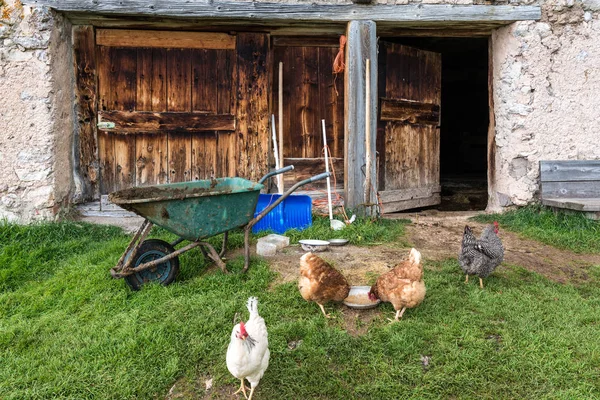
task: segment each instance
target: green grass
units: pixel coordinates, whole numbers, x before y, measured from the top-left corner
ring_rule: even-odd
[[[111,279],[108,273],[130,240],[117,229],[80,224],[66,223],[20,227],[8,224],[0,227],[0,399],[38,399],[59,398],[82,399],[162,399],[178,379],[200,388],[186,398],[203,398],[204,378],[213,378],[213,393],[235,391],[239,383],[226,371],[225,354],[235,312],[245,312],[246,297],[256,294],[260,300],[260,311],[268,326],[272,361],[255,394],[257,399],[440,398],[532,398],[551,399],[600,398],[600,267],[592,267],[589,282],[581,286],[560,285],[516,266],[500,267],[486,282],[486,289],[481,291],[476,283],[465,285],[456,260],[427,265],[425,276],[428,293],[423,305],[407,312],[400,323],[389,325],[385,319],[394,313],[389,303],[378,308],[381,315],[372,322],[366,334],[355,338],[346,333],[340,307],[327,306],[336,318],[326,321],[315,304],[304,302],[293,283],[269,287],[275,277],[265,262],[255,258],[248,273],[224,275],[213,269],[209,270],[199,250],[182,255],[180,280],[167,287],[152,285],[133,293],[120,281]],[[244,261],[240,257],[227,264],[234,271],[240,271]],[[302,339],[301,345],[290,351],[288,342]],[[429,367],[424,367],[420,357],[430,356]],[[370,241],[384,240],[376,235]]]
[[[376,220],[372,220],[368,218],[357,218],[352,224],[348,225],[342,230],[335,231],[330,228],[330,221],[328,217],[314,215],[312,226],[302,231],[292,229],[287,231],[286,235],[290,237],[290,243],[296,243],[302,239],[318,239],[325,240],[335,238],[343,238],[348,239],[351,244],[358,245],[373,245],[392,242],[402,242],[405,231],[405,225],[411,222],[408,220],[390,220],[384,219]],[[267,234],[269,232],[263,232],[260,236]]]
[[[566,213],[561,211],[557,212],[545,207],[533,205],[521,208],[501,214],[483,214],[474,218],[476,221],[489,223],[497,219],[501,227],[521,234],[526,237],[557,247],[580,253],[600,253],[600,222],[589,219],[580,214]]]

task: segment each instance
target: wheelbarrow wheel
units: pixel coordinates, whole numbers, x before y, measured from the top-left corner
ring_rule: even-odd
[[[153,267],[143,270],[127,276],[124,279],[132,290],[139,290],[145,284],[151,282],[156,282],[166,286],[174,281],[179,271],[179,261],[177,256],[155,267]],[[142,264],[159,259],[175,251],[174,247],[167,242],[159,239],[150,239],[143,242],[135,254],[132,266],[136,267]]]

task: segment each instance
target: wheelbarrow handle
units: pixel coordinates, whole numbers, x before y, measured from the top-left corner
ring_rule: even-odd
[[[330,172],[326,172],[314,176],[310,178],[309,177],[309,182],[313,182],[327,178],[331,176],[331,174]]]
[[[294,165],[290,165],[285,167],[268,173],[259,180],[258,183],[261,184],[267,179],[272,176],[276,175],[290,171],[294,169]]]
[[[299,187],[309,183],[329,177],[332,174],[329,172],[325,172],[306,179],[302,181],[298,182],[290,188],[276,200],[264,209],[247,224],[245,228],[246,230],[250,230],[255,224],[273,209],[294,192]]]

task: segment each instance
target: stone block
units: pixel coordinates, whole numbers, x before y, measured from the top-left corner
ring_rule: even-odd
[[[290,241],[288,237],[281,235],[275,234],[271,234],[259,239],[259,242],[264,241],[262,242],[274,244],[278,250],[288,246]]]
[[[275,244],[267,242],[261,241],[259,240],[257,244],[257,255],[264,256],[273,256],[276,254],[277,248]]]

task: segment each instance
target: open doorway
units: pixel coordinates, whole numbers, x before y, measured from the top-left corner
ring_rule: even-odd
[[[484,37],[480,38],[447,38],[404,37],[400,38],[385,38],[386,41],[441,54],[441,100],[439,152],[439,176],[441,189],[440,204],[432,207],[443,211],[482,210],[486,208],[488,199],[487,164],[487,140],[489,120],[488,65],[488,39]]]

